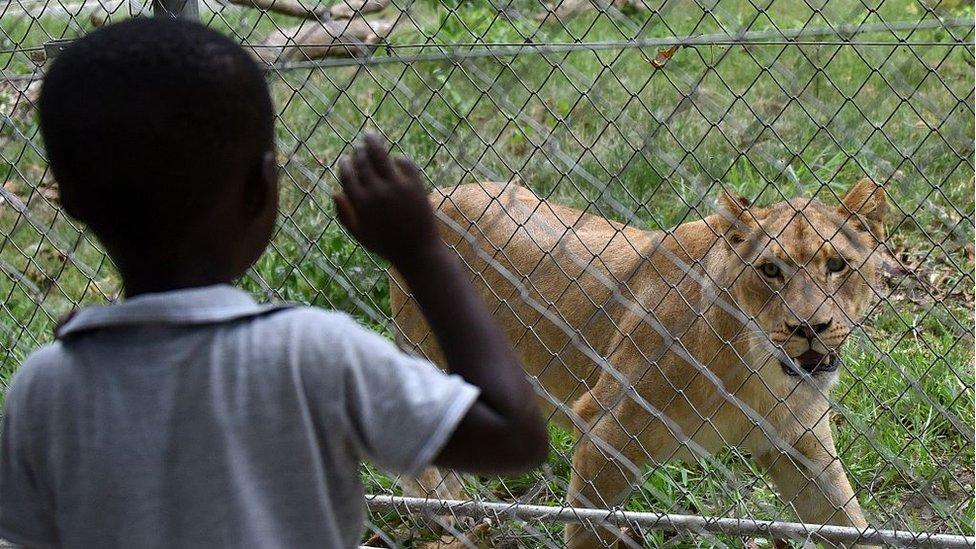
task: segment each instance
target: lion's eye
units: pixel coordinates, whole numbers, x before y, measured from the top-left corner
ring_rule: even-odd
[[[843,270],[847,267],[847,262],[843,258],[839,257],[832,257],[827,261],[826,266],[829,272],[839,272]]]
[[[780,268],[776,264],[771,262],[768,262],[761,265],[759,269],[765,277],[774,278],[780,276],[781,272]]]

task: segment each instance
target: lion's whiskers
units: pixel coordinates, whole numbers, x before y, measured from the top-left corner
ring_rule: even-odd
[[[734,346],[743,343],[747,346],[744,354],[739,354],[741,362],[752,370],[752,365],[757,368],[761,368],[777,355],[773,349],[781,349],[781,346],[772,341],[766,333],[756,329],[748,329],[741,332],[726,343],[730,346]]]

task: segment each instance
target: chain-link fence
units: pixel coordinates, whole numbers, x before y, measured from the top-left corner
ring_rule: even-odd
[[[541,471],[518,478],[470,478],[432,469],[416,480],[391,478],[367,466],[363,473],[371,514],[363,545],[424,547],[767,546],[809,543],[973,546],[974,518],[974,148],[973,5],[953,0],[588,0],[463,2],[459,0],[232,0],[172,1],[155,6],[199,19],[242,41],[265,66],[276,102],[282,186],[281,217],[271,248],[240,284],[257,295],[346,310],[411,350],[437,358],[437,348],[405,289],[338,227],[330,202],[338,159],[363,130],[374,127],[421,166],[432,186],[445,237],[471,269],[473,280],[513,339],[551,420],[552,455]],[[99,244],[60,210],[32,108],[48,61],[64,43],[99,25],[153,12],[143,0],[4,0],[0,8],[0,292],[1,386],[29,352],[50,339],[56,319],[82,304],[117,299],[120,284]]]

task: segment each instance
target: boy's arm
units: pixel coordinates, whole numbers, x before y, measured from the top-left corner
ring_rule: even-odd
[[[38,448],[36,438],[41,431],[30,418],[45,418],[46,406],[28,405],[28,394],[42,394],[47,391],[31,390],[39,381],[35,375],[38,364],[30,364],[30,357],[16,373],[8,391],[2,420],[0,424],[0,537],[19,546],[35,548],[60,547],[59,536],[51,497],[36,469],[37,464],[31,458],[37,453],[30,450]]]
[[[535,401],[534,393],[508,340],[471,286],[459,261],[441,241],[418,169],[408,159],[391,159],[378,137],[371,133],[354,153],[340,161],[340,178],[344,192],[334,196],[339,218],[354,237],[367,247],[390,260],[406,281],[438,340],[450,370],[482,390],[479,399],[469,410],[435,460],[435,464],[477,473],[511,473],[535,468],[545,460],[548,450],[547,432]]]

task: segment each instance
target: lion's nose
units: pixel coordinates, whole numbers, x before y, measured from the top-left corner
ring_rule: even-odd
[[[799,335],[811,341],[819,334],[829,329],[832,324],[832,318],[826,322],[813,324],[805,322],[801,324],[786,324],[786,328],[790,333]]]

